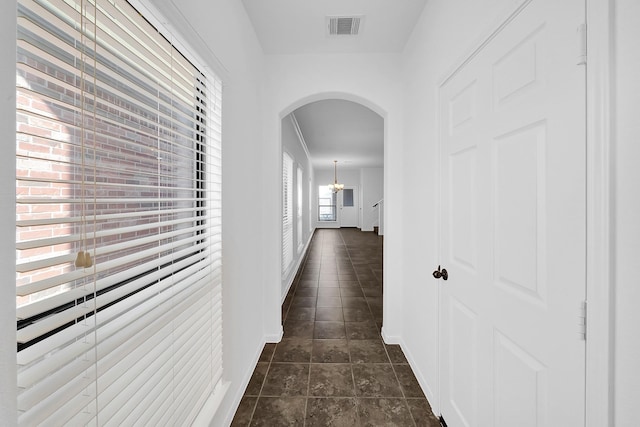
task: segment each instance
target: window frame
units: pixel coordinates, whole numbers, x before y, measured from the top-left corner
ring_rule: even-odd
[[[337,222],[337,193],[331,191],[327,186],[323,185],[318,185],[318,222]],[[322,214],[323,208],[328,208],[331,212],[327,214]],[[323,200],[329,200],[329,203],[322,203]],[[327,192],[332,193],[327,197],[322,197],[328,195]]]
[[[214,382],[209,393],[222,392],[222,359],[221,298],[222,294],[221,271],[221,222],[220,218],[221,184],[221,160],[220,156],[221,146],[221,113],[222,81],[209,67],[197,67],[198,60],[192,56],[184,60],[196,64],[195,69],[205,69],[209,79],[204,85],[194,82],[194,87],[203,91],[193,95],[199,99],[197,110],[194,120],[193,137],[192,141],[196,152],[195,158],[191,159],[194,165],[193,176],[184,178],[196,184],[191,189],[195,195],[195,203],[190,210],[193,214],[189,221],[194,224],[192,244],[185,246],[196,256],[196,263],[202,263],[197,259],[208,260],[213,256],[208,264],[208,270],[202,274],[212,278],[210,282],[217,282],[211,286],[212,297],[211,302],[211,339],[217,340],[212,349],[211,357],[215,358],[218,371],[212,371]],[[126,279],[121,280],[106,288],[83,297],[83,303],[91,303],[103,295],[145,276],[145,273],[137,273]],[[144,23],[139,25],[147,24],[177,50],[176,44],[180,45],[180,55],[189,54],[190,49],[185,50],[185,43],[176,43],[171,35],[169,40],[162,34],[170,34],[169,28],[155,27],[143,16]],[[78,323],[78,318],[72,324],[64,325],[47,333],[35,342],[17,348],[18,353],[31,348],[35,348],[38,344]],[[95,309],[88,315],[83,315],[82,319],[97,318],[117,304],[133,295],[129,294],[103,307]],[[190,411],[191,419],[198,413],[208,395],[202,394]],[[131,16],[141,13],[132,2],[128,2],[134,11]],[[39,314],[39,319],[48,319],[52,312]],[[205,240],[214,246],[206,250],[202,244]],[[66,303],[54,309],[54,312],[69,305]],[[207,99],[204,90],[214,95]],[[83,164],[82,181],[84,186],[85,173]],[[182,258],[177,258],[171,262],[178,264]],[[133,293],[145,292],[146,287]],[[86,267],[96,269],[95,263]],[[216,114],[206,115],[216,109]],[[169,112],[175,113],[173,105]],[[94,262],[96,252],[92,251]],[[83,195],[82,206],[86,203]],[[96,342],[93,346],[98,347],[100,343]],[[94,381],[98,382],[98,377],[94,376]],[[210,92],[204,88],[209,85]],[[212,255],[205,255],[205,250]],[[94,362],[97,367],[99,359]],[[19,395],[18,400],[20,405],[21,398]],[[173,273],[177,270],[167,270]],[[118,3],[122,5],[126,0]],[[100,410],[96,409],[96,416]],[[84,164],[84,153],[82,157]]]

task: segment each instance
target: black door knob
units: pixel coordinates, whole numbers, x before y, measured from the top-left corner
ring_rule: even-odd
[[[442,269],[442,271],[439,265],[438,267],[439,268],[432,273],[434,277],[434,278],[439,279],[441,278],[446,281],[447,279],[448,281],[448,273],[446,269]]]

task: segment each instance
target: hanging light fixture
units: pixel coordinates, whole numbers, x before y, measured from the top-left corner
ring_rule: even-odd
[[[344,184],[339,184],[337,180],[337,160],[334,160],[334,183],[328,185],[329,189],[333,192],[336,193],[344,189]]]

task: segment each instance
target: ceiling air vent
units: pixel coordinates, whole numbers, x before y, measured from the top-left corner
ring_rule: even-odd
[[[339,17],[335,16],[333,17],[327,17],[329,35],[358,35],[359,30],[361,21],[361,16],[341,16]]]

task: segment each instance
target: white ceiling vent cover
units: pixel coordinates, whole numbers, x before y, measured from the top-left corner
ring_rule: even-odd
[[[360,27],[362,16],[327,16],[328,28],[328,34],[333,36],[334,35],[358,35]]]

